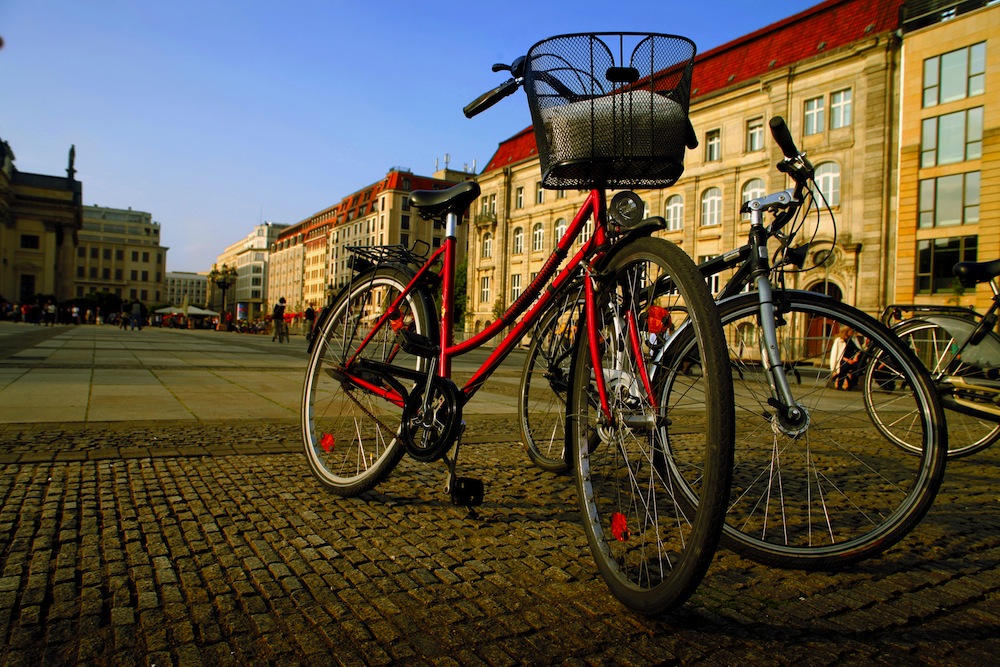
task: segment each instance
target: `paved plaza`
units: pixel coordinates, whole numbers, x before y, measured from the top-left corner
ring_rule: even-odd
[[[0,665],[80,664],[137,665],[460,665],[881,664],[996,665],[1000,643],[1000,447],[951,463],[938,501],[918,529],[883,556],[839,572],[809,573],[766,567],[721,550],[694,598],[674,614],[649,619],[633,614],[613,599],[597,573],[579,520],[572,479],[533,468],[518,440],[513,405],[519,374],[519,352],[466,408],[469,446],[462,449],[461,474],[486,481],[486,502],[474,513],[451,504],[443,491],[444,466],[404,460],[388,480],[359,499],[344,499],[324,492],[310,476],[298,433],[298,401],[307,356],[301,335],[280,346],[268,337],[201,331],[58,326],[49,328],[0,322]]]

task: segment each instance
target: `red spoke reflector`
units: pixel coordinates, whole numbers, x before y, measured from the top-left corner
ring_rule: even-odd
[[[330,433],[325,433],[322,437],[320,441],[320,445],[326,452],[330,452],[334,449],[335,443],[335,437]]]
[[[627,524],[627,519],[623,513],[616,512],[611,515],[611,532],[615,539],[622,542],[628,541],[630,534]]]

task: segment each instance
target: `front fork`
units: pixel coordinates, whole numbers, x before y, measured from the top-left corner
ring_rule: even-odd
[[[808,424],[808,415],[804,408],[795,400],[782,361],[777,337],[776,312],[770,276],[766,232],[761,221],[761,211],[753,211],[750,231],[752,252],[750,259],[753,268],[752,275],[756,283],[759,304],[758,323],[760,332],[761,361],[765,368],[771,391],[771,397],[767,403],[776,410],[777,421],[772,421],[772,427],[793,436],[801,435]]]

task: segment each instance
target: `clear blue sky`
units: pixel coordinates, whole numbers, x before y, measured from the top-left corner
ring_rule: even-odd
[[[702,52],[817,4],[818,0],[680,2],[673,0],[445,2],[337,0],[0,0],[0,137],[12,146],[19,171],[62,176],[70,146],[75,144],[77,177],[83,184],[84,204],[149,211],[162,226],[162,243],[169,247],[168,270],[206,271],[224,247],[246,236],[260,220],[294,224],[382,177],[394,165],[429,176],[448,153],[453,168],[482,168],[502,141],[531,124],[523,95],[515,95],[471,121],[464,118],[461,107],[505,78],[489,70],[494,62],[509,62],[545,36],[573,32],[626,30],[674,33],[691,37]]]

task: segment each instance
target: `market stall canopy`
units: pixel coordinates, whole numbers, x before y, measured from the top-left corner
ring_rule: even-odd
[[[171,306],[155,310],[155,312],[159,314],[164,314],[177,315],[181,314],[189,316],[219,316],[218,312],[189,305],[183,308]]]

